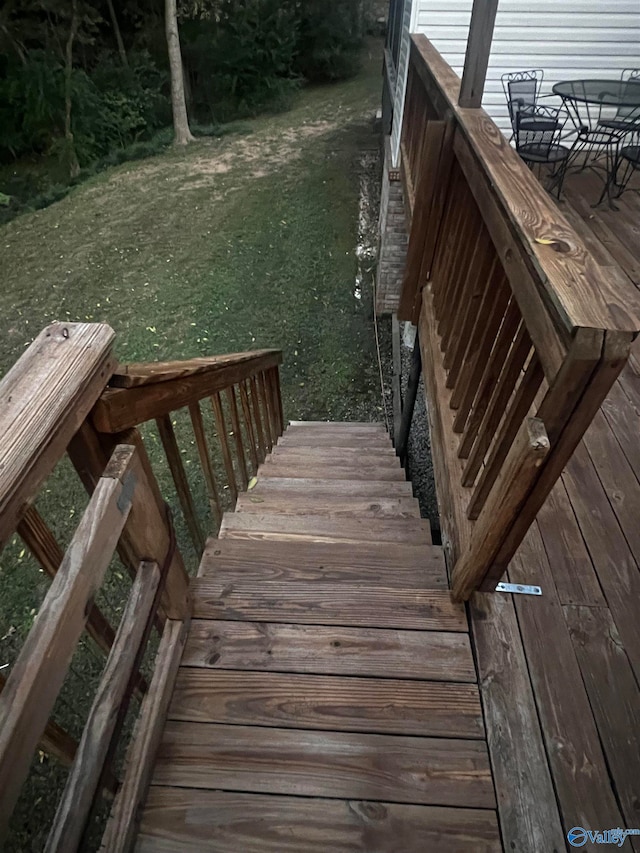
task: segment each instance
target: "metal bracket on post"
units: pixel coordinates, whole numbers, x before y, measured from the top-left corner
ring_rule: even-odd
[[[495,592],[515,593],[540,596],[542,595],[542,591],[541,587],[533,585],[525,585],[500,582],[496,585]]]

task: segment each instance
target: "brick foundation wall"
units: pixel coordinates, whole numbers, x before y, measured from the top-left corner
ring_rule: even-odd
[[[376,280],[376,309],[379,314],[396,312],[398,306],[406,260],[407,244],[408,240],[402,186],[399,171],[391,168],[389,140],[387,136],[384,148],[385,152],[380,207],[378,264]]]

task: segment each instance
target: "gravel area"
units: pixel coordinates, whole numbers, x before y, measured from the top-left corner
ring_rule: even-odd
[[[413,485],[414,493],[419,502],[422,516],[430,520],[434,542],[439,543],[440,525],[435,486],[428,419],[423,381],[421,376],[415,404],[407,451],[407,473]],[[402,400],[406,399],[406,390],[413,352],[413,348],[406,345],[409,336],[401,324],[401,364],[402,368],[401,383]]]

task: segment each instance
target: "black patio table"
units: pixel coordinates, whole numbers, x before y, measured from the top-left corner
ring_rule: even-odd
[[[606,196],[612,208],[611,189],[615,181],[619,143],[626,134],[640,129],[640,80],[604,79],[586,79],[559,82],[553,86],[552,92],[561,97],[577,134],[567,161],[567,168],[583,151],[587,152],[581,168],[586,168],[590,160],[592,164],[604,154],[606,159],[604,189],[596,205],[600,204]]]

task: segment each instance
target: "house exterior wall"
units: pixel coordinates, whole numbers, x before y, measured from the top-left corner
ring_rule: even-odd
[[[396,312],[398,306],[405,266],[408,240],[402,186],[398,170],[391,167],[390,139],[386,136],[380,208],[378,261],[376,277],[376,310],[379,314]]]
[[[617,78],[624,68],[640,68],[640,0],[508,0],[500,0],[498,8],[483,102],[483,106],[505,133],[511,134],[505,97],[500,78],[504,72],[534,68],[544,69],[543,93],[550,92],[554,83],[567,79],[596,77]],[[424,33],[458,74],[462,73],[473,0],[406,0],[411,5],[410,28],[412,32]],[[404,68],[404,77],[399,74],[396,87],[392,145],[393,162],[397,166],[406,76]]]

